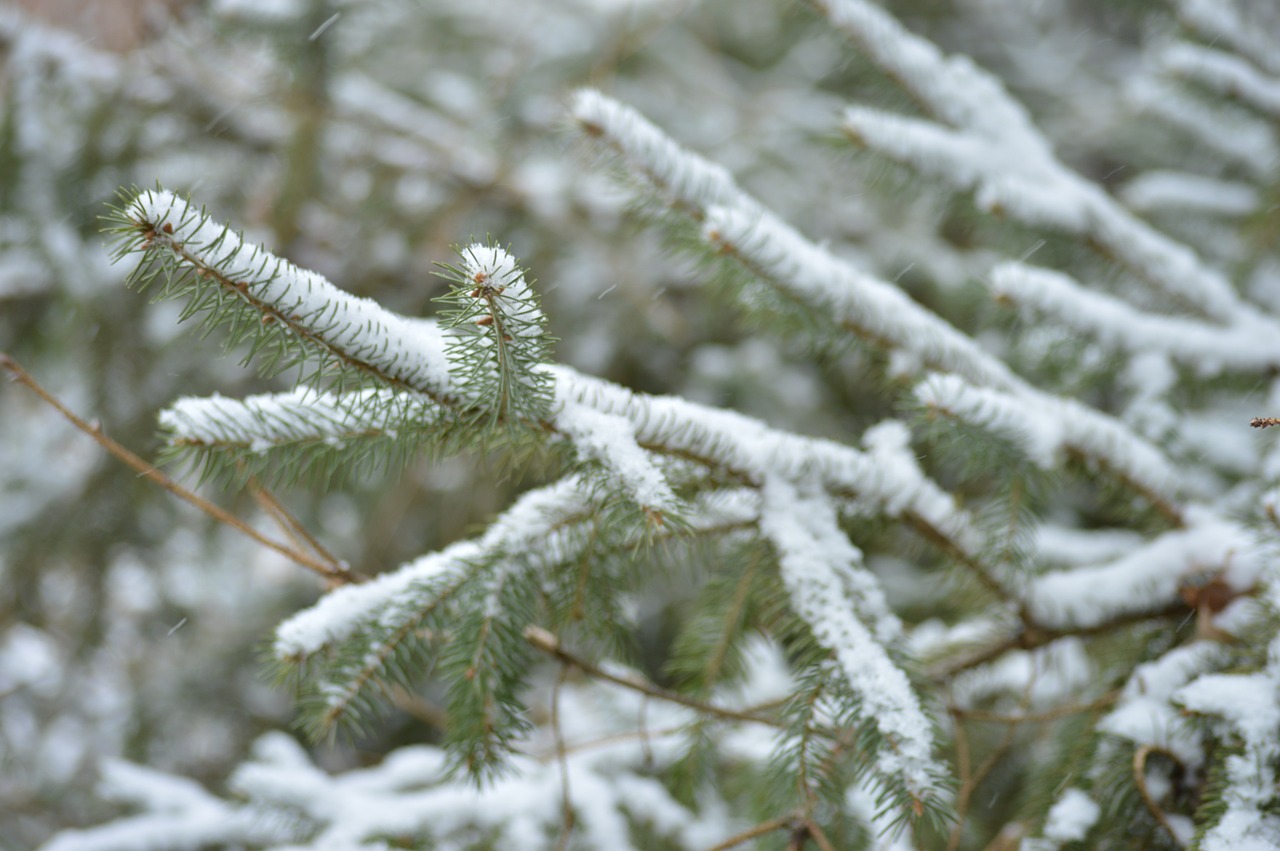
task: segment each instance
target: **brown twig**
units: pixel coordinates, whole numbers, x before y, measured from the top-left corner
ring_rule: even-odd
[[[1251,427],[1259,429],[1280,425],[1280,418],[1274,417],[1256,417],[1250,420]]]
[[[581,670],[588,675],[670,702],[679,704],[702,713],[728,720],[755,723],[773,727],[782,727],[779,721],[747,711],[737,710],[708,703],[662,687],[636,676],[622,676],[608,672],[588,661],[576,656],[564,649],[555,635],[538,626],[530,625],[524,630],[524,637],[534,648]]]
[[[1147,759],[1153,752],[1167,757],[1181,766],[1181,762],[1173,752],[1166,748],[1151,744],[1144,744],[1135,751],[1133,759],[1133,770],[1134,782],[1147,809],[1179,847],[1186,847],[1158,803],[1152,796],[1148,788],[1145,777],[1145,767]]]
[[[339,585],[361,581],[360,577],[344,569],[327,564],[308,554],[270,539],[230,513],[182,486],[148,462],[105,434],[100,425],[87,422],[78,416],[41,385],[11,356],[0,352],[0,367],[8,371],[16,382],[25,386],[57,411],[75,427],[93,439],[108,452],[144,477],[218,521],[328,579],[331,583]]]
[[[250,476],[247,483],[252,495],[262,509],[276,521],[282,532],[292,540],[299,549],[306,548],[326,562],[335,573],[350,573],[349,568],[344,561],[332,554],[319,540],[314,537],[301,521],[286,508],[271,491],[254,476]]]
[[[835,848],[817,823],[810,819],[805,821],[804,828],[807,834],[807,838],[812,839],[818,846],[821,851],[835,851]]]
[[[758,824],[730,837],[707,849],[707,851],[726,851],[751,840],[776,831],[792,827],[795,823],[795,817],[790,815]]]
[[[563,851],[567,848],[575,823],[575,816],[572,806],[569,785],[569,771],[566,747],[560,722],[559,703],[560,692],[570,670],[570,663],[562,661],[560,671],[552,690],[550,706],[550,719],[561,777],[561,793],[562,827],[556,844],[557,851]]]
[[[1012,715],[955,707],[949,707],[950,714],[968,720],[1016,725],[1026,723],[1043,723],[1078,714],[1096,711],[1111,705],[1118,699],[1120,691],[1114,690],[1088,703],[1067,705],[1039,712],[1029,712]]]

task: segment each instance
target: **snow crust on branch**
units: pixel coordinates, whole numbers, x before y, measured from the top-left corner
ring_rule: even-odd
[[[1176,647],[1157,659],[1137,666],[1126,682],[1116,706],[1101,719],[1097,729],[1141,745],[1148,744],[1165,748],[1176,754],[1186,765],[1197,766],[1203,763],[1203,737],[1171,701],[1175,693],[1198,675],[1223,665],[1230,658],[1229,649],[1219,642],[1203,640]]]
[[[1251,184],[1238,181],[1218,179],[1188,172],[1164,170],[1149,170],[1125,184],[1120,195],[1127,205],[1140,212],[1182,212],[1231,217],[1244,216],[1256,211],[1261,201],[1259,191]]]
[[[556,424],[572,437],[575,448],[582,456],[599,461],[621,482],[631,498],[640,506],[660,511],[669,511],[676,507],[677,499],[663,473],[652,456],[637,444],[634,424],[625,417],[595,410],[579,404],[565,404],[556,416]]]
[[[778,288],[886,346],[901,349],[932,368],[958,370],[980,383],[1008,387],[1018,381],[1003,363],[982,351],[971,340],[892,285],[861,272],[809,241],[737,186],[727,171],[678,145],[636,111],[593,90],[581,90],[574,99],[574,118],[591,133],[603,136],[671,202],[703,221],[703,237],[715,250],[735,252]]]
[[[274,650],[278,658],[303,658],[330,644],[347,638],[368,622],[398,622],[406,608],[411,609],[419,603],[418,589],[435,583],[459,580],[482,559],[493,555],[539,553],[550,560],[562,555],[560,541],[547,533],[556,520],[588,509],[587,489],[578,476],[569,476],[554,484],[525,493],[487,528],[480,538],[457,542],[438,552],[429,554],[365,583],[340,587],[321,598],[315,605],[292,616],[277,628]]]
[[[1162,534],[1130,554],[1099,565],[1050,572],[1034,579],[1028,588],[1026,604],[1037,625],[1051,629],[1079,629],[1097,626],[1124,615],[1158,611],[1178,601],[1180,585],[1208,574],[1219,577],[1232,588],[1242,592],[1254,586],[1267,565],[1252,533],[1238,524],[1198,508],[1188,516],[1187,527]]]
[[[840,530],[832,507],[816,488],[799,488],[784,480],[770,477],[764,485],[760,529],[778,551],[781,574],[795,611],[809,626],[819,644],[833,653],[839,669],[861,703],[861,713],[875,724],[885,739],[875,759],[884,776],[901,778],[919,800],[933,795],[946,771],[932,757],[932,727],[904,672],[891,660],[882,642],[896,635],[901,627],[879,593],[877,584],[862,579],[861,553]],[[851,586],[860,592],[855,600],[850,599]]]
[[[1280,79],[1266,74],[1238,56],[1217,49],[1181,42],[1168,47],[1160,59],[1165,70],[1176,75],[1196,80],[1221,93],[1236,96],[1253,106],[1274,116],[1280,117]]]
[[[729,410],[711,408],[671,396],[647,396],[556,364],[544,367],[556,378],[557,405],[581,405],[607,414],[620,416],[632,423],[638,444],[686,457],[695,456],[747,476],[757,485],[772,475],[791,480],[814,478],[832,495],[857,500],[862,507],[898,518],[910,513],[955,540],[964,549],[978,548],[979,538],[968,515],[958,508],[953,497],[924,475],[905,445],[906,427],[900,423],[885,427],[877,450],[862,452],[842,444],[774,429],[755,419]],[[896,441],[888,440],[892,430],[902,438]]]
[[[1166,495],[1180,478],[1163,452],[1116,419],[1084,405],[1037,391],[975,342],[891,285],[858,271],[806,239],[741,190],[724,171],[677,145],[635,111],[590,90],[578,93],[574,116],[592,132],[606,137],[639,172],[686,209],[703,218],[703,236],[714,248],[734,253],[783,292],[918,363],[917,367],[962,375],[972,384],[1005,390],[1010,423],[1020,419],[1038,424],[1031,446],[1045,466],[1055,450],[1066,445],[1143,485],[1147,496]],[[928,57],[937,50],[926,42],[919,57],[910,41],[905,48],[909,67],[931,67]],[[954,80],[932,95],[947,100]],[[971,68],[960,74],[960,80],[969,80]],[[871,20],[884,14],[872,9]]]
[[[1226,371],[1264,371],[1280,366],[1280,337],[1271,336],[1274,324],[1255,313],[1242,313],[1231,326],[1215,325],[1191,318],[1153,314],[1138,309],[1114,297],[1084,287],[1064,273],[1014,262],[999,263],[992,271],[992,292],[999,298],[1008,299],[1020,307],[1026,316],[1045,316],[1092,337],[1105,347],[1132,355],[1158,352],[1189,366],[1206,377]]]
[[[859,271],[812,243],[777,218],[754,204],[733,206],[711,205],[706,210],[702,237],[717,250],[737,254],[753,269],[786,293],[886,347],[901,350],[929,368],[958,372],[981,384],[1007,388],[1017,387],[1021,381],[1001,362],[980,349],[974,341],[891,285]]]
[[[1225,781],[1222,796],[1226,811],[1204,834],[1202,846],[1207,851],[1260,851],[1280,845],[1280,817],[1269,811],[1277,785],[1276,761],[1280,756],[1280,637],[1273,637],[1267,651],[1267,662],[1260,671],[1237,674],[1205,673],[1176,692],[1172,698],[1179,708],[1212,718],[1222,737],[1240,749],[1239,753],[1228,750],[1225,756]],[[1280,601],[1280,590],[1273,569],[1265,579],[1265,599],[1274,614]]]
[[[1013,440],[1024,450],[1030,460],[1045,470],[1059,465],[1063,451],[1076,451],[1088,458],[1100,461],[1162,505],[1193,486],[1162,451],[1113,418],[1105,416],[1073,399],[1032,391],[1021,396],[974,386],[955,375],[930,375],[915,388],[916,399],[923,405],[965,422],[987,429]]]
[[[823,0],[820,4],[835,25],[951,128],[866,107],[850,107],[844,114],[844,130],[861,143],[952,183],[956,188],[975,191],[977,204],[986,210],[1002,210],[1019,219],[1092,237],[1149,285],[1173,295],[1215,320],[1226,322],[1246,311],[1224,275],[1204,264],[1193,251],[1137,219],[1098,187],[1064,166],[1022,108],[997,79],[964,57],[946,57],[930,42],[911,33],[881,9],[863,0]]]
[[[397,315],[372,300],[344,293],[316,272],[301,269],[254,244],[244,243],[239,236],[168,191],[143,191],[130,204],[127,213],[149,228],[151,242],[168,247],[185,263],[200,271],[224,276],[233,283],[247,283],[246,297],[274,306],[284,319],[303,323],[319,340],[336,350],[367,362],[388,376],[418,391],[434,395],[448,395],[452,386],[442,337],[421,323]]]
[[[1175,127],[1218,155],[1246,169],[1260,180],[1268,179],[1280,159],[1280,144],[1269,122],[1249,112],[1224,106],[1212,106],[1188,96],[1178,87],[1159,77],[1141,76],[1128,82],[1125,94],[1142,110]]]
[[[1182,21],[1205,36],[1212,42],[1225,44],[1246,56],[1260,67],[1273,74],[1280,75],[1280,39],[1270,37],[1266,29],[1249,26],[1235,0],[1177,0],[1176,6],[1179,17]]]
[[[170,442],[210,446],[242,445],[253,451],[262,451],[283,445],[319,441],[340,445],[343,440],[379,434],[394,437],[394,425],[408,423],[427,427],[442,416],[443,410],[430,398],[380,389],[371,389],[339,394],[318,392],[304,388],[283,393],[255,395],[238,400],[221,396],[180,398],[159,414],[159,423],[168,433]]]

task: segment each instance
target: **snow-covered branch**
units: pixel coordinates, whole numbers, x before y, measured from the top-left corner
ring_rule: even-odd
[[[934,45],[910,33],[882,10],[863,0],[832,0],[819,4],[836,25],[948,127],[864,107],[852,107],[845,112],[844,127],[849,136],[889,157],[906,162],[961,189],[974,191],[979,208],[1003,212],[1034,225],[1051,227],[1089,238],[1152,288],[1166,292],[1212,319],[1228,323],[1247,311],[1221,273],[1209,267],[1189,249],[1132,215],[1096,185],[1064,166],[1024,111],[998,80],[963,57],[946,58]]]

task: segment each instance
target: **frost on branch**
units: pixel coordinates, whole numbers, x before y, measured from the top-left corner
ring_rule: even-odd
[[[834,655],[836,666],[858,702],[854,713],[879,731],[874,757],[879,781],[901,785],[918,806],[937,795],[945,771],[932,757],[932,726],[904,671],[892,661],[886,647],[901,632],[898,620],[888,609],[878,585],[861,565],[861,554],[840,531],[833,511],[825,501],[780,480],[771,480],[765,485],[760,529],[778,551],[781,575],[796,613],[812,628],[816,641]]]
[[[1214,320],[1228,323],[1249,312],[1222,274],[1206,265],[1193,251],[1130,214],[1099,187],[1063,165],[1024,110],[999,81],[963,57],[945,57],[936,46],[912,34],[876,6],[861,0],[833,0],[820,4],[836,26],[925,105],[942,123],[913,119],[866,107],[850,107],[844,114],[844,130],[856,142],[972,192],[981,209],[1002,212],[1033,225],[1048,226],[1095,240],[1146,285],[1167,293]]]
[[[191,296],[184,317],[204,313],[207,326],[228,325],[228,347],[254,336],[254,353],[266,348],[268,367],[277,369],[299,361],[305,353],[322,360],[321,370],[362,374],[389,385],[440,398],[450,395],[450,375],[441,338],[408,319],[389,312],[373,301],[348,295],[314,272],[303,270],[242,239],[185,200],[167,191],[141,191],[118,212],[118,255],[143,252],[143,261],[132,277],[144,287],[165,276],[161,297]],[[271,334],[256,333],[264,325]]]

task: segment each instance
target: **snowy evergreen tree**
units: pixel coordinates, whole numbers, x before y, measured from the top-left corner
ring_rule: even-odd
[[[7,299],[4,426],[24,450],[6,456],[0,692],[7,841],[59,851],[152,848],[1201,848],[1280,848],[1280,456],[1266,427],[1280,410],[1280,206],[1280,15],[1263,7],[1183,0],[1158,9],[970,0],[944,16],[857,0],[727,3],[498,2],[449,6],[220,0],[130,54],[94,53],[14,10],[0,12],[5,51],[0,297]],[[127,450],[158,407],[164,473]],[[169,328],[184,321],[258,370],[256,378]],[[82,200],[124,184],[106,217],[107,250]],[[97,463],[93,439],[139,474]],[[266,640],[275,692],[251,653]],[[173,493],[206,516],[173,512]]]

